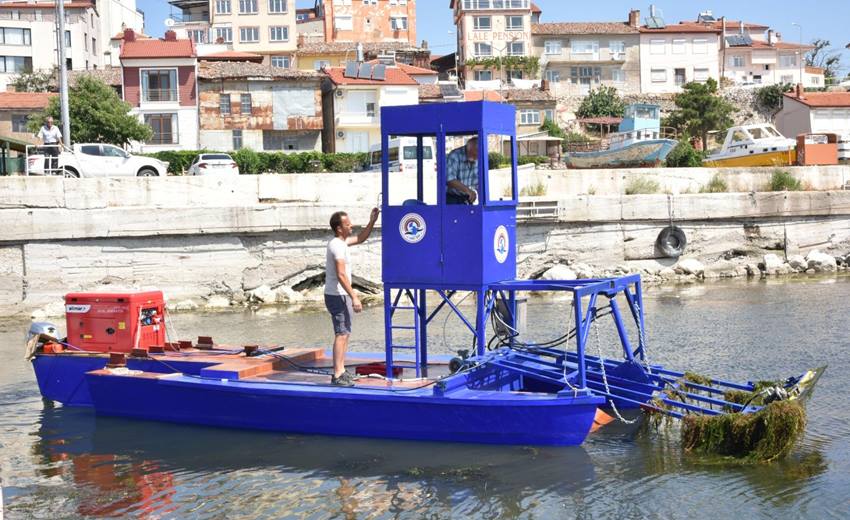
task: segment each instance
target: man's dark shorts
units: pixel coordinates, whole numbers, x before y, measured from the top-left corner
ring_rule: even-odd
[[[351,328],[353,309],[351,297],[347,295],[333,295],[325,294],[324,296],[326,307],[331,316],[335,335],[349,335],[351,332]]]

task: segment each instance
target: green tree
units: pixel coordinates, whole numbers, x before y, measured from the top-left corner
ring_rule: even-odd
[[[152,131],[150,127],[141,123],[136,116],[129,114],[132,105],[121,100],[113,89],[101,81],[90,77],[81,76],[69,91],[70,138],[72,142],[96,142],[120,145],[128,144],[131,140],[144,141],[151,137]],[[36,132],[47,115],[52,116],[59,125],[60,114],[59,95],[50,99],[48,106],[43,113],[30,119],[29,130]]]
[[[596,89],[592,89],[584,99],[575,114],[580,118],[603,117],[607,116],[614,117],[621,117],[624,115],[625,105],[618,92],[614,87],[604,86]]]
[[[540,128],[541,131],[547,131],[548,135],[552,137],[558,137],[562,139],[566,137],[566,134],[563,129],[558,126],[552,119],[546,118]]]
[[[837,78],[841,65],[841,52],[831,49],[831,43],[829,40],[817,39],[811,43],[814,47],[806,56],[806,65],[816,67],[823,68],[827,85],[830,79]]]
[[[775,112],[782,108],[783,104],[783,93],[793,91],[793,86],[789,82],[784,84],[776,84],[763,87],[756,92],[756,97],[760,106],[768,111]]]
[[[44,92],[55,91],[56,80],[55,71],[34,71],[36,72],[22,73],[13,77],[9,84],[14,87],[15,91],[20,92]]]
[[[707,146],[708,132],[715,130],[723,131],[733,124],[732,115],[737,109],[718,95],[718,84],[713,78],[709,78],[705,83],[692,82],[683,86],[683,92],[676,95],[674,100],[676,108],[666,120],[665,125],[671,126],[688,135],[699,136],[702,140],[703,145]]]

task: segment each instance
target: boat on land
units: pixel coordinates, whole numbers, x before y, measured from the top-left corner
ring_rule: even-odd
[[[116,293],[69,293],[65,298],[66,332],[49,323],[32,324],[26,349],[43,397],[70,406],[91,407],[97,414],[144,420],[297,433],[489,444],[577,445],[592,431],[626,415],[648,410],[673,417],[759,412],[770,399],[793,400],[809,395],[822,370],[808,371],[769,387],[771,398],[754,385],[692,375],[649,362],[642,287],[639,275],[583,280],[528,280],[516,278],[517,153],[512,154],[510,194],[489,191],[488,147],[491,136],[507,136],[516,151],[515,110],[511,105],[477,102],[427,106],[386,107],[382,111],[382,138],[388,143],[390,135],[434,138],[437,154],[436,188],[446,185],[446,141],[459,134],[478,136],[478,200],[469,204],[449,204],[442,189],[429,204],[422,138],[417,140],[417,191],[383,197],[382,272],[384,287],[384,340],[380,354],[349,354],[346,366],[359,376],[351,388],[331,385],[331,355],[320,348],[274,344],[223,345],[206,335],[190,341],[171,335],[165,301],[161,291]],[[520,295],[530,292],[565,293],[572,299],[561,329],[549,341],[529,342],[522,330]],[[432,356],[427,349],[435,334],[431,323],[447,314],[458,319],[469,333],[456,356]],[[616,330],[615,357],[604,357],[598,328],[603,321]],[[382,184],[385,195],[398,172],[390,172],[388,146],[382,146]],[[764,399],[739,402],[727,400],[728,391],[746,392]],[[459,304],[468,295],[474,295],[474,310]]]
[[[667,156],[678,143],[675,130],[660,127],[660,105],[638,103],[627,106],[625,116],[619,124],[618,131],[607,135],[597,142],[591,143],[568,144],[565,162],[569,168],[584,169],[624,168],[633,167],[654,167],[663,164]],[[584,124],[601,124],[594,119],[579,120]]]
[[[709,155],[704,161],[704,165],[708,167],[729,167],[790,166],[796,164],[796,140],[784,137],[772,124],[766,123],[749,125],[737,126],[728,129],[721,149]]]

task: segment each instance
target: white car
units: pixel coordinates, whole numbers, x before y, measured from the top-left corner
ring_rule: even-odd
[[[58,172],[48,172],[48,174],[63,172],[64,176],[77,178],[82,177],[135,176],[166,176],[168,163],[150,157],[133,155],[116,146],[110,144],[90,143],[79,143],[73,145],[70,150],[64,149],[58,156]],[[44,175],[45,157],[39,152],[35,154],[28,154],[27,161],[27,175]],[[39,146],[32,149],[38,150]]]
[[[223,153],[208,153],[204,154],[200,154],[195,158],[187,171],[187,175],[239,175],[239,170],[237,164],[230,155]]]

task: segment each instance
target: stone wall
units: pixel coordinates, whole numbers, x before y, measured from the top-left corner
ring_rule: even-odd
[[[320,299],[328,216],[340,208],[347,210],[355,223],[365,223],[379,189],[368,173],[315,176],[247,176],[230,179],[203,178],[121,179],[0,178],[0,218],[4,224],[0,240],[0,316],[30,313],[38,309],[49,314],[62,313],[61,296],[68,291],[159,288],[165,291],[171,304],[180,308],[227,306],[251,301],[267,303],[301,303]],[[522,205],[542,204],[549,208],[540,217],[522,220],[518,226],[519,276],[536,276],[557,264],[573,266],[586,274],[610,274],[640,270],[650,279],[679,264],[656,251],[656,236],[671,220],[685,231],[688,239],[687,257],[709,264],[718,263],[736,272],[770,252],[786,257],[818,250],[845,255],[850,249],[850,191],[834,191],[763,193],[624,195],[580,194],[571,175],[590,176],[591,172],[566,172],[549,200],[526,199]],[[379,293],[381,253],[379,229],[368,243],[353,250],[355,285],[366,293]],[[595,173],[609,176],[612,191],[623,182],[624,173]],[[810,177],[824,183],[842,170]]]

